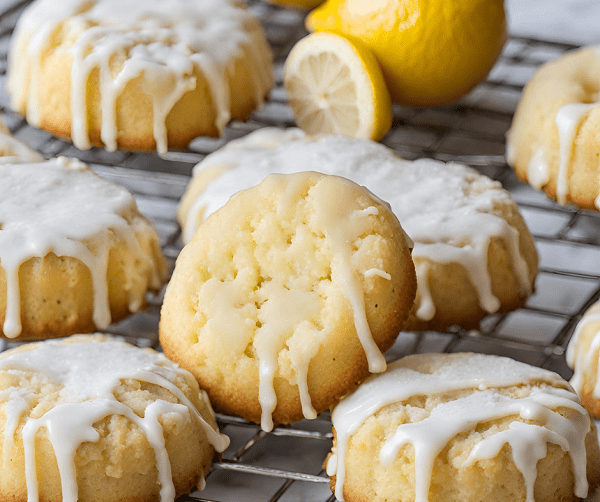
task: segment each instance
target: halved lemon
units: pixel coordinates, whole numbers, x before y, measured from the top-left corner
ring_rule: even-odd
[[[333,33],[318,32],[309,35],[299,41],[290,51],[284,66],[283,82],[297,125],[309,134],[340,134],[352,137],[380,140],[390,130],[392,119],[392,109],[391,100],[380,68],[372,52],[359,42]]]
[[[318,7],[308,13],[305,22],[308,31],[335,33],[362,42],[376,57],[386,81],[388,90],[394,102],[404,105],[417,107],[441,105],[454,102],[467,93],[485,78],[500,54],[507,36],[504,0],[327,0]]]

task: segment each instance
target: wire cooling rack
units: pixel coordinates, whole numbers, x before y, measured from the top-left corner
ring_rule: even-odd
[[[540,259],[540,270],[534,294],[523,308],[505,315],[491,315],[484,319],[480,330],[452,329],[446,332],[402,333],[386,357],[391,360],[410,353],[471,351],[503,355],[556,371],[567,379],[572,375],[564,360],[565,348],[575,326],[585,310],[600,297],[600,213],[561,207],[516,179],[504,158],[505,135],[525,83],[539,65],[576,46],[539,40],[512,37],[508,41],[498,62],[486,81],[457,103],[450,106],[422,109],[394,106],[393,128],[382,142],[407,159],[425,157],[462,162],[501,182],[513,195],[535,239]],[[230,123],[222,139],[197,138],[186,151],[172,151],[162,156],[153,153],[107,152],[99,148],[82,152],[42,131],[29,127],[22,118],[10,110],[4,86],[8,45],[14,24],[28,0],[0,0],[0,113],[15,136],[48,157],[60,155],[80,158],[103,176],[129,188],[135,195],[141,211],[154,221],[171,268],[182,246],[175,214],[177,204],[187,185],[193,165],[229,140],[264,126],[288,127],[295,125],[281,83],[282,68],[287,54],[295,42],[305,34],[302,13],[272,6],[257,0],[246,0],[249,6],[261,19],[274,52],[277,83],[264,107],[254,113],[249,121]],[[205,490],[182,497],[179,502],[204,501],[219,502],[240,501],[255,502],[334,501],[322,465],[331,445],[331,426],[328,413],[315,420],[305,421],[264,434],[257,426],[232,417],[218,415],[219,426],[231,439],[231,445],[209,473]],[[108,331],[139,345],[158,347],[157,330],[161,297],[152,298],[149,309],[111,327]],[[4,342],[0,348],[10,347],[11,343]]]

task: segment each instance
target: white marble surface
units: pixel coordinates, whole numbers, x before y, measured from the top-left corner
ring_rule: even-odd
[[[600,43],[600,0],[505,0],[505,7],[507,12],[509,29],[512,35],[525,36],[582,45]]]

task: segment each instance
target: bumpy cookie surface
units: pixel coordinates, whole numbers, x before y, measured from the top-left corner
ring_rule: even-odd
[[[414,242],[413,257],[417,272],[418,288],[415,306],[405,329],[444,329],[455,324],[468,328],[478,326],[481,319],[489,313],[510,311],[521,306],[532,291],[537,269],[537,255],[533,239],[512,197],[500,184],[463,165],[426,160],[412,162],[401,159],[385,146],[371,141],[337,137],[308,138],[298,129],[281,130],[265,128],[229,143],[226,147],[208,156],[195,168],[192,180],[180,204],[179,219],[184,229],[184,236],[190,239],[200,221],[225,203],[234,192],[257,183],[270,173],[284,173],[312,170],[345,177],[365,186],[390,204],[405,230]]]
[[[600,483],[599,447],[595,427],[568,383],[554,373],[501,357],[476,354],[426,354],[410,356],[390,364],[386,373],[372,376],[331,410],[335,437],[332,453],[326,462],[327,472],[332,478],[332,487],[338,499],[347,501],[396,502],[409,500],[417,502],[533,501],[540,502],[574,501],[587,496],[589,488]]]
[[[567,348],[567,363],[575,371],[570,382],[580,396],[583,405],[595,419],[600,419],[600,301],[588,309],[578,324]]]
[[[194,374],[207,392],[216,410],[259,422],[266,431],[275,424],[293,422],[304,417],[313,418],[354,387],[369,374],[386,369],[383,352],[393,344],[413,303],[416,285],[414,269],[406,236],[397,220],[386,205],[365,189],[343,178],[307,172],[290,175],[271,175],[256,186],[239,193],[203,223],[194,238],[182,251],[167,289],[161,313],[160,342],[167,356]]]
[[[0,164],[0,336],[23,339],[39,339],[62,336],[101,329],[144,307],[146,292],[160,289],[166,279],[166,264],[160,248],[158,236],[150,222],[140,214],[133,196],[124,188],[101,178],[80,162],[63,158],[36,163]]]
[[[600,169],[598,165],[598,156],[600,152],[600,47],[589,47],[570,52],[542,66],[526,84],[507,137],[507,160],[514,168],[519,177],[561,204],[574,203],[583,208],[600,210]]]
[[[171,1],[153,0],[36,0],[24,12],[18,22],[10,46],[7,89],[11,97],[11,107],[26,116],[29,123],[64,138],[70,138],[78,149],[85,149],[93,145],[103,145],[110,150],[121,148],[139,150],[155,149],[163,153],[170,147],[184,148],[193,138],[203,135],[218,136],[231,118],[244,119],[261,103],[273,84],[271,52],[259,21],[234,0]]]
[[[209,401],[192,376],[152,349],[143,349],[100,335],[80,335],[61,341],[50,341],[24,345],[0,354],[0,460],[0,499],[24,502],[34,500],[60,500],[67,502],[168,501],[200,484],[209,470],[215,450],[222,451],[228,444],[228,439],[218,433]]]

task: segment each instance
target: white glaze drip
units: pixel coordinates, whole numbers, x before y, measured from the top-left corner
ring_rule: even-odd
[[[70,256],[79,260],[90,269],[94,289],[93,306],[93,319],[99,329],[105,328],[111,321],[108,294],[108,280],[107,273],[110,244],[115,236],[126,241],[133,254],[133,259],[149,265],[150,276],[148,281],[152,288],[159,288],[162,280],[161,273],[152,256],[147,256],[137,240],[156,235],[150,224],[141,218],[130,223],[124,218],[136,208],[134,198],[126,189],[101,179],[80,162],[59,158],[38,164],[0,165],[0,262],[6,273],[7,285],[7,307],[3,331],[6,337],[17,337],[21,331],[19,271],[22,264],[34,257],[42,258],[51,252],[58,256]],[[142,306],[146,288],[145,282],[143,288],[132,284],[128,292],[130,307]]]
[[[364,276],[368,278],[371,277],[378,276],[383,278],[387,280],[391,280],[391,275],[384,271],[379,269],[374,268],[368,270],[364,272]]]
[[[591,338],[591,342],[587,348],[583,351],[581,338],[583,332],[586,327],[593,323],[600,323],[600,302],[593,305],[586,313],[582,319],[578,324],[567,348],[566,357],[567,363],[574,371],[570,383],[576,391],[580,394],[583,389],[583,380],[587,369],[593,367],[595,361],[599,370],[596,376],[596,381],[592,391],[592,397],[596,399],[600,399],[600,326],[597,331]]]
[[[172,381],[179,375],[191,384],[193,377],[157,352],[142,349],[116,341],[92,342],[84,338],[67,342],[44,342],[27,351],[16,353],[0,360],[0,371],[8,371],[18,375],[32,373],[41,374],[51,383],[62,387],[60,391],[61,402],[38,418],[22,417],[29,408],[27,402],[34,394],[34,388],[23,387],[4,389],[0,397],[8,401],[6,405],[7,421],[5,432],[5,462],[13,447],[16,424],[24,419],[23,442],[28,502],[38,502],[38,481],[35,457],[35,437],[40,428],[46,428],[55,453],[61,479],[63,501],[75,502],[77,498],[75,455],[79,445],[86,441],[95,442],[100,437],[93,425],[109,415],[122,415],[140,428],[156,455],[161,501],[173,500],[175,493],[168,454],[165,448],[164,436],[159,416],[172,413],[179,415],[184,423],[194,419],[198,421],[211,444],[220,452],[227,447],[229,440],[207,423],[181,390]],[[182,404],[158,400],[147,406],[143,417],[139,417],[128,407],[117,400],[113,394],[123,379],[132,379],[161,386],[175,395]],[[200,398],[207,409],[212,410],[204,392],[200,392]]]
[[[527,181],[535,188],[539,190],[543,188],[550,180],[550,177],[548,168],[548,164],[545,158],[545,153],[541,148],[534,151],[531,157],[528,165],[527,176],[528,176]]]
[[[142,78],[142,91],[152,97],[153,131],[158,153],[167,152],[166,119],[173,107],[184,94],[196,88],[195,71],[206,77],[219,134],[230,119],[229,73],[232,60],[241,55],[243,46],[254,50],[253,41],[245,26],[254,19],[250,13],[229,0],[204,0],[200,2],[147,0],[63,0],[57,4],[54,0],[37,0],[24,13],[17,25],[15,40],[31,38],[27,48],[13,43],[10,48],[8,86],[14,108],[25,110],[29,123],[40,126],[40,96],[38,85],[44,54],[52,48],[53,36],[61,30],[71,31],[80,35],[73,47],[73,64],[71,86],[72,141],[80,149],[89,149],[87,87],[88,78],[94,69],[99,69],[99,90],[102,114],[101,139],[108,150],[116,150],[118,135],[116,104],[125,87],[135,79]],[[272,82],[270,61],[252,69],[261,73],[253,78],[250,93],[254,94],[255,102],[260,105]],[[254,55],[261,61],[265,58],[255,51]],[[20,57],[25,52],[29,52],[29,58]],[[122,62],[122,68],[115,70]]]
[[[335,182],[329,177],[325,177],[313,188],[312,193],[318,202],[316,206],[316,217],[320,222],[326,236],[330,241],[330,247],[336,259],[332,265],[332,274],[338,275],[345,295],[351,304],[357,333],[366,355],[370,372],[375,373],[385,371],[386,365],[385,358],[377,346],[370,330],[366,314],[363,291],[359,281],[358,275],[352,265],[353,243],[369,229],[370,221],[368,215],[377,215],[377,210],[374,206],[365,210],[353,209],[348,203],[346,207],[341,207],[341,199],[336,196],[340,181],[351,187],[347,181],[336,178]]]
[[[275,374],[278,366],[277,361],[278,354],[286,347],[287,338],[297,325],[307,319],[311,319],[317,314],[320,304],[317,293],[304,291],[290,290],[276,283],[271,283],[264,286],[267,300],[262,304],[258,314],[258,318],[262,325],[256,330],[254,344],[259,360],[259,387],[259,401],[261,405],[261,426],[263,430],[270,431],[273,427],[272,414],[277,404],[277,399],[273,383]],[[302,375],[298,375],[297,382],[299,389],[304,417],[311,419],[316,418],[316,412],[312,406],[307,384],[308,365],[300,364]]]
[[[446,164],[431,160],[407,161],[400,159],[384,146],[370,141],[331,136],[312,141],[302,141],[304,134],[297,129],[279,130],[266,127],[232,142],[224,148],[208,156],[193,169],[195,173],[222,165],[225,172],[212,181],[191,206],[184,229],[184,239],[191,239],[197,227],[198,219],[207,217],[224,204],[235,192],[257,184],[270,173],[288,173],[311,170],[345,177],[366,186],[389,204],[410,238],[414,241],[413,258],[426,258],[438,263],[456,262],[463,265],[477,291],[481,308],[491,313],[496,311],[501,303],[492,293],[487,262],[487,250],[492,239],[496,237],[506,238],[513,267],[523,294],[531,292],[528,267],[520,251],[518,233],[502,218],[494,214],[494,207],[499,201],[514,205],[510,196],[500,185],[464,166],[453,163]],[[428,282],[430,266],[423,260],[417,265],[418,294],[421,302],[417,314],[420,319],[429,320],[436,314]]]
[[[342,501],[345,475],[345,458],[349,439],[368,417],[390,404],[403,402],[414,396],[429,396],[473,388],[473,393],[438,405],[422,420],[400,425],[392,438],[385,443],[381,450],[379,460],[384,465],[391,464],[404,444],[412,444],[415,452],[415,474],[416,502],[427,502],[434,460],[456,434],[473,429],[477,424],[504,417],[520,417],[524,420],[543,420],[545,429],[515,422],[515,426],[485,438],[471,453],[465,464],[469,465],[480,459],[493,458],[505,444],[513,445],[513,459],[524,477],[529,502],[533,502],[532,495],[537,472],[533,458],[543,456],[548,441],[557,444],[570,453],[575,479],[575,495],[581,497],[587,496],[585,437],[589,429],[589,417],[565,382],[556,374],[501,357],[474,354],[456,355],[444,364],[435,366],[436,354],[409,357],[389,365],[386,373],[370,377],[355,391],[343,399],[332,411],[332,421],[336,431],[336,448],[327,465],[327,474],[336,476],[335,495]],[[529,397],[513,398],[502,394],[495,389],[532,382],[546,382],[550,387],[533,389]],[[558,414],[558,408],[568,408],[578,413],[578,419],[570,420]],[[421,372],[419,362],[423,364]]]
[[[512,422],[507,430],[500,432],[477,443],[468,457],[466,465],[472,465],[479,459],[494,459],[506,444],[510,445],[512,452],[513,460],[519,471],[523,473],[526,484],[526,502],[534,502],[534,481],[537,476],[537,462],[547,456],[547,443],[558,444],[564,451],[568,451],[569,447],[568,441],[558,433],[542,427],[521,422]]]
[[[569,193],[568,176],[568,172],[575,140],[579,128],[586,114],[592,109],[598,106],[598,103],[589,104],[579,103],[573,103],[562,106],[558,111],[556,117],[556,122],[559,134],[560,161],[556,184],[556,195],[558,203],[563,205],[567,203],[567,198]]]

